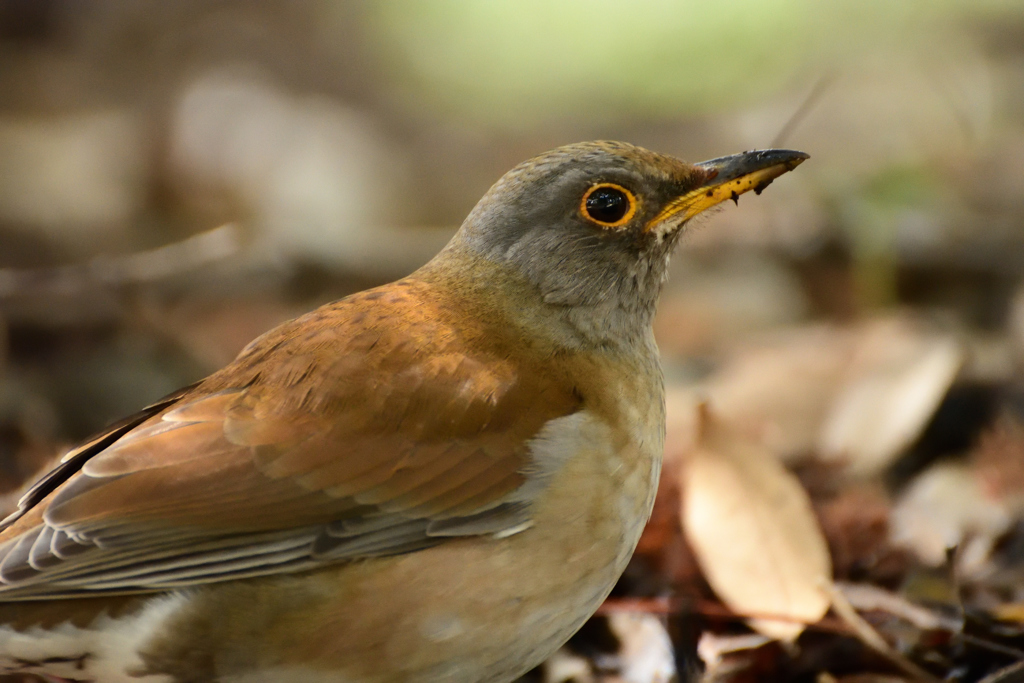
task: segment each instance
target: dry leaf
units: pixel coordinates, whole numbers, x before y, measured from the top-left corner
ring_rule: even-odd
[[[596,678],[589,661],[584,657],[571,651],[567,647],[562,647],[549,657],[541,666],[541,679],[543,683],[594,683]]]
[[[768,637],[758,634],[719,634],[709,631],[703,631],[700,636],[697,647],[697,654],[705,666],[705,680],[709,679],[713,680],[722,674],[726,675],[733,672],[738,662],[730,661],[738,659],[737,653],[748,653],[773,641]]]
[[[682,510],[683,526],[707,579],[718,596],[739,615],[778,615],[786,620],[750,619],[750,626],[764,635],[792,642],[803,630],[804,624],[817,622],[827,611],[831,600],[822,589],[831,583],[831,563],[826,542],[813,513],[809,498],[794,475],[788,472],[770,451],[753,441],[744,438],[704,408],[702,412],[701,436],[696,447],[688,454],[681,471],[683,496]]]
[[[847,460],[851,472],[861,476],[869,476],[881,472],[921,433],[954,380],[963,362],[963,350],[952,337],[924,333],[908,319],[895,318],[869,324],[860,340],[843,388],[833,404],[822,428],[818,449],[824,459]]]
[[[661,620],[654,615],[638,613],[619,612],[608,615],[609,627],[619,641],[620,649],[611,662],[599,662],[603,668],[615,668],[625,683],[668,683],[675,678],[676,670],[673,644]]]
[[[541,667],[543,683],[666,683],[677,680],[673,644],[660,618],[650,614],[631,612],[613,612],[607,615],[607,626],[617,645],[616,652],[595,652],[589,657],[574,652],[564,646],[548,659]]]
[[[969,574],[982,563],[998,536],[1005,532],[1013,522],[1011,511],[1001,500],[988,494],[976,471],[970,465],[959,463],[939,463],[924,471],[909,485],[893,508],[890,519],[890,532],[893,543],[908,547],[925,563],[932,566],[940,566],[946,562],[946,549],[960,544],[969,537],[971,541],[958,555],[958,569]]]
[[[755,429],[766,446],[785,460],[817,451],[827,460],[848,462],[852,472],[866,476],[882,471],[919,436],[960,370],[966,353],[952,337],[931,331],[911,316],[901,315],[844,328],[825,325],[809,326],[771,335],[738,348],[707,386],[707,393],[721,418],[746,430]]]
[[[814,450],[830,405],[839,391],[854,353],[856,337],[851,331],[825,325],[816,325],[772,334],[739,348],[706,388],[718,415],[731,423],[757,429],[765,444],[781,457],[802,456]]]

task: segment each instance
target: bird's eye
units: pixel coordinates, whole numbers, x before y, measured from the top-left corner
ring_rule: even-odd
[[[618,185],[610,183],[602,183],[590,187],[583,197],[581,204],[581,212],[584,217],[603,227],[619,227],[628,222],[636,212],[636,199],[632,192]]]

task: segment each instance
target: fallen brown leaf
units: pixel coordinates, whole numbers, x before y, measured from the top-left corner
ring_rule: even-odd
[[[849,471],[862,477],[880,473],[915,440],[927,424],[964,363],[965,351],[951,335],[939,332],[911,315],[901,314],[852,326],[813,325],[770,334],[737,347],[705,388],[720,417],[746,431],[754,430],[767,447],[783,459],[789,460],[817,452],[827,461],[847,463]]]
[[[947,562],[947,549],[965,543],[958,554],[957,569],[966,576],[981,568],[988,553],[998,537],[1008,529],[1013,522],[1012,511],[999,498],[989,494],[974,468],[967,464],[952,462],[941,462],[932,466],[916,477],[902,494],[893,509],[890,518],[891,538],[894,544],[911,549],[924,564],[937,567]]]
[[[718,374],[708,384],[707,393],[718,414],[726,421],[757,431],[766,445],[782,458],[799,457],[812,452],[816,445],[830,406],[838,392],[854,352],[856,337],[850,330],[828,325],[814,325],[770,334],[737,348]]]
[[[831,600],[823,589],[831,583],[831,564],[827,544],[811,508],[809,498],[794,475],[788,472],[771,452],[758,443],[743,437],[704,408],[701,412],[700,437],[695,448],[686,455],[681,472],[683,496],[682,507],[683,527],[708,581],[720,598],[738,614],[775,614],[786,617],[787,621],[752,619],[748,623],[761,634],[791,642],[803,631],[805,624],[818,621],[827,611]]]
[[[850,473],[865,477],[877,474],[883,470],[917,438],[949,389],[964,360],[964,351],[952,337],[928,332],[911,319],[896,317],[872,322],[864,328],[842,388],[833,403],[821,431],[818,450],[823,458],[848,461]]]
[[[608,634],[615,645],[614,651],[594,651],[585,656],[565,645],[541,666],[542,683],[667,683],[677,680],[672,642],[660,618],[650,613],[613,611],[605,616]]]
[[[742,655],[770,643],[772,639],[759,634],[717,634],[710,631],[706,631],[701,634],[697,647],[697,652],[705,667],[705,681],[714,680],[727,677],[743,664]]]

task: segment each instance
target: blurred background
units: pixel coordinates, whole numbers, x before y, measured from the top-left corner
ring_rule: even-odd
[[[482,193],[512,165],[552,147],[586,139],[620,139],[693,161],[777,145],[807,151],[812,159],[758,197],[746,196],[693,228],[676,257],[655,326],[669,382],[669,457],[655,521],[616,596],[626,620],[604,616],[539,676],[550,681],[655,681],[682,666],[716,680],[826,680],[822,676],[907,674],[846,631],[806,632],[797,651],[766,640],[733,648],[729,639],[753,636],[704,579],[714,561],[689,548],[680,500],[699,402],[783,462],[807,492],[829,547],[834,575],[961,619],[907,633],[906,618],[864,606],[895,650],[947,680],[976,680],[1023,657],[1024,578],[1024,372],[1024,6],[1012,0],[644,1],[583,0],[314,2],[255,0],[0,0],[0,488],[10,496],[66,445],[223,365],[258,333],[325,302],[409,273],[441,248]],[[974,635],[1004,650],[964,644],[967,606],[999,626]],[[631,638],[659,644],[647,670],[621,662]],[[948,636],[936,645],[921,634],[940,631]]]

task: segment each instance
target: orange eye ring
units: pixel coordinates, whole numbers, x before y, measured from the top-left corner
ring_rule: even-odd
[[[636,213],[638,203],[634,194],[629,190],[619,185],[612,183],[599,183],[590,187],[583,196],[580,205],[580,213],[586,219],[602,227],[611,228],[621,227],[630,221]]]

